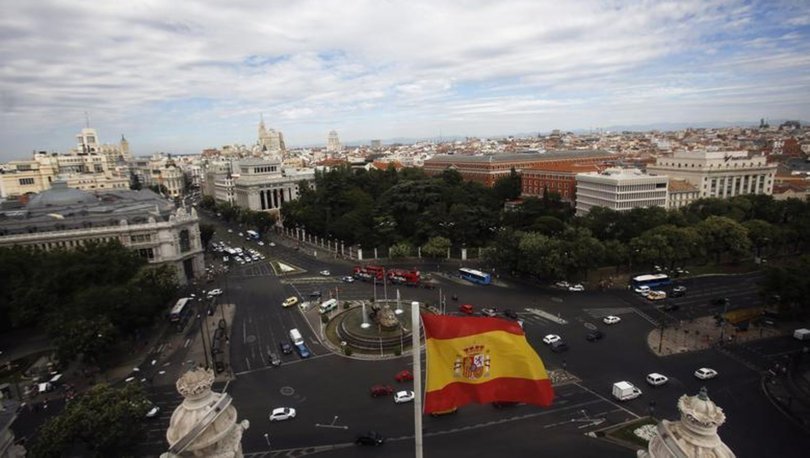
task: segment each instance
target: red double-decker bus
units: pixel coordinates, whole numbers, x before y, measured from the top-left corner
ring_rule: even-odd
[[[385,268],[381,266],[373,265],[369,265],[365,266],[354,266],[354,276],[357,278],[370,281],[376,278],[376,280],[382,282],[385,278]]]

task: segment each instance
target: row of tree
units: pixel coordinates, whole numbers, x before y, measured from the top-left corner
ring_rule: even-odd
[[[177,292],[176,273],[172,266],[148,267],[146,260],[117,242],[90,244],[71,250],[45,251],[22,247],[0,248],[0,276],[3,280],[3,286],[0,290],[0,330],[30,328],[44,329],[57,347],[60,360],[69,361],[81,354],[99,363],[121,340],[134,337],[139,329],[149,326],[165,309]]]
[[[276,215],[271,213],[265,212],[254,211],[237,206],[230,203],[217,202],[212,196],[203,196],[200,202],[201,207],[216,213],[227,222],[233,222],[246,225],[253,228],[261,234],[266,233],[276,222]]]

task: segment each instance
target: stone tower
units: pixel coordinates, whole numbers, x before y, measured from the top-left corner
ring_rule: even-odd
[[[648,444],[648,450],[642,450],[637,453],[639,458],[713,457],[720,458],[732,458],[736,456],[717,434],[717,428],[724,423],[726,418],[722,409],[709,399],[706,388],[704,386],[696,396],[681,395],[677,405],[682,418],[678,421],[662,420],[657,426],[655,435]]]
[[[166,437],[170,447],[168,452],[161,455],[161,458],[186,457],[243,458],[241,442],[242,435],[249,426],[247,419],[237,423],[237,411],[231,404],[231,398],[229,394],[212,392],[211,387],[214,381],[214,372],[209,369],[198,368],[185,373],[176,383],[177,391],[186,398],[175,410],[172,415]]]

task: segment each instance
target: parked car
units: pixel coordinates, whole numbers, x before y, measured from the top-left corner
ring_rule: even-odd
[[[621,317],[615,316],[610,315],[603,318],[603,322],[606,324],[610,325],[619,323],[621,321]]]
[[[659,386],[664,384],[668,382],[668,377],[665,376],[659,373],[651,373],[646,376],[647,383],[653,386]]]
[[[550,335],[547,335],[542,339],[544,343],[549,345],[553,343],[561,340],[561,336],[553,334],[548,334]]]
[[[376,397],[388,395],[392,394],[394,390],[390,385],[377,384],[371,387],[370,391],[372,397]]]
[[[463,313],[468,315],[472,315],[474,313],[474,309],[472,305],[470,304],[463,304],[459,306],[459,311]]]
[[[494,317],[498,314],[495,308],[484,308],[480,311],[482,316],[490,317]]]
[[[566,351],[570,348],[569,347],[564,341],[560,340],[560,341],[553,342],[551,345],[551,350],[554,352],[561,352]]]
[[[296,410],[293,408],[284,407],[280,407],[274,409],[269,416],[269,421],[282,421],[290,419],[295,418],[296,414]]]
[[[395,375],[395,380],[398,382],[412,381],[414,378],[413,374],[408,370],[402,370]]]
[[[604,337],[604,334],[599,330],[593,330],[589,332],[588,332],[586,336],[586,340],[592,342],[594,342],[600,340]]]
[[[718,375],[718,372],[713,369],[709,368],[701,368],[696,370],[694,374],[697,378],[702,380],[706,380],[714,378]]]
[[[574,292],[580,292],[585,290],[584,286],[581,284],[576,284],[568,287],[568,290]]]
[[[508,318],[515,320],[519,319],[518,318],[518,316],[516,312],[510,309],[506,309],[503,311],[503,315]]]
[[[360,445],[380,446],[384,444],[385,437],[378,433],[374,431],[369,431],[369,432],[356,436],[355,444]]]
[[[414,399],[414,392],[407,390],[397,392],[394,396],[394,401],[396,404],[403,403],[412,402]]]
[[[279,347],[283,355],[284,354],[291,354],[293,350],[291,344],[285,341],[281,341],[283,342],[279,342]]]

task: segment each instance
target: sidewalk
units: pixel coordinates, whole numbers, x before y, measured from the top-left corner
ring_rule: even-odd
[[[647,337],[648,346],[657,356],[663,356],[692,351],[706,350],[719,343],[723,339],[724,343],[742,343],[782,335],[782,331],[773,327],[752,325],[747,331],[738,331],[731,324],[723,327],[718,327],[714,318],[709,316],[689,320],[682,320],[673,326],[659,328],[651,331]]]
[[[784,414],[801,428],[810,434],[810,353],[797,353],[782,364],[776,364],[762,380],[762,386],[765,393],[774,405]]]

